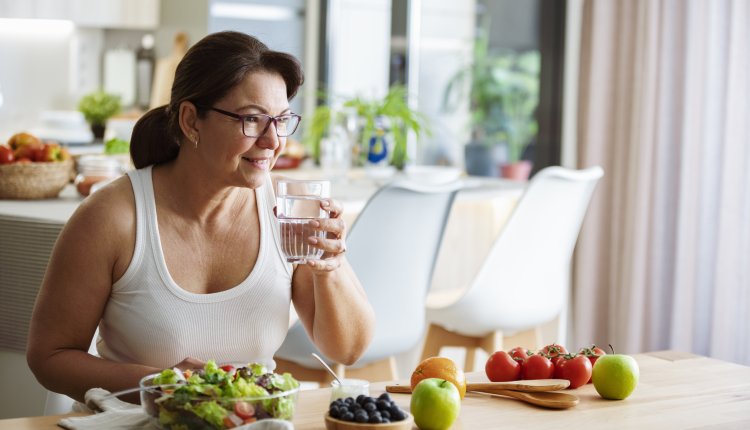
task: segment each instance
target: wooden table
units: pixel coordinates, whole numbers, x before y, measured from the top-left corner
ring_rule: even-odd
[[[666,351],[635,355],[641,370],[640,383],[631,397],[622,401],[608,401],[599,397],[591,384],[568,392],[580,398],[579,406],[565,410],[547,410],[509,399],[489,398],[469,393],[464,400],[459,418],[452,428],[456,430],[508,428],[523,428],[527,430],[557,428],[584,428],[590,426],[597,428],[676,429],[750,429],[750,367],[735,364],[685,353]],[[324,429],[323,415],[326,411],[331,389],[319,389],[300,393],[294,424],[297,430]],[[0,420],[0,430],[53,430],[62,416],[50,416],[4,420]],[[403,408],[408,410],[410,395],[392,395]],[[382,392],[385,384],[376,382],[370,393],[376,395]],[[468,376],[471,381],[484,380],[484,374],[473,373]]]

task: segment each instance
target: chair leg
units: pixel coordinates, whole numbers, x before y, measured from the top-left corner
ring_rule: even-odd
[[[290,361],[275,357],[276,367],[275,372],[278,373],[290,372],[297,380],[317,382],[324,386],[328,386],[333,379],[324,369],[311,369]]]
[[[509,347],[522,346],[522,347],[536,351],[543,347],[542,343],[541,326],[517,333],[511,336],[506,337],[505,342]]]
[[[467,348],[471,348],[476,347],[477,342],[475,337],[467,336],[452,332],[436,324],[430,324],[427,333],[423,349],[421,360],[431,357],[439,355],[440,351],[443,346],[455,346]]]
[[[465,372],[470,372],[474,371],[474,367],[476,352],[476,346],[472,347],[466,347],[466,353],[464,363],[464,367],[463,367]]]
[[[390,356],[390,357],[374,362],[362,367],[356,368],[347,367],[345,371],[346,378],[354,378],[365,379],[371,382],[398,380],[396,361],[394,356]]]
[[[488,354],[492,354],[497,351],[503,350],[504,344],[504,340],[503,332],[498,330],[489,334],[482,338],[479,342],[478,347],[484,350]]]

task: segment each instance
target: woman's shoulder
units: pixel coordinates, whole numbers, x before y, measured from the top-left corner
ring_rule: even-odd
[[[135,227],[135,198],[130,179],[126,174],[94,192],[84,199],[71,218],[68,223],[75,227],[80,225],[100,235],[98,238],[116,239],[121,234],[131,235]]]

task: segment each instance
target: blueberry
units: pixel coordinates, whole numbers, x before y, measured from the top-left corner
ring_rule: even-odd
[[[363,394],[359,394],[356,399],[356,403],[361,404],[362,404],[366,397],[368,397]]]
[[[391,417],[391,415],[389,411],[388,410],[384,410],[380,412],[382,417],[386,419],[390,419]]]
[[[380,400],[391,401],[391,399],[388,393],[387,392],[383,392],[378,398]]]
[[[350,397],[349,397],[345,399],[345,403],[349,404],[350,405],[354,403],[355,403],[355,402],[354,398]]]
[[[370,413],[377,411],[377,407],[375,403],[369,402],[364,404],[363,408],[369,412],[372,412]]]
[[[368,421],[370,423],[378,424],[382,422],[382,421],[381,417],[377,416],[371,416]]]
[[[401,421],[405,419],[406,417],[403,411],[397,407],[393,407],[395,408],[390,409],[391,421]]]
[[[381,421],[381,423],[389,423],[392,421],[388,418],[383,417]]]
[[[350,421],[350,422],[354,421],[354,414],[350,412],[346,411],[340,418],[341,420],[346,421]]]
[[[329,411],[329,415],[334,418],[338,418],[341,416],[341,412],[339,408],[335,405],[331,407]]]
[[[359,414],[354,416],[354,421],[358,423],[363,423],[368,422],[368,418],[367,415]]]
[[[376,401],[376,399],[372,397],[367,397],[362,401],[365,403],[375,403]]]
[[[390,408],[391,404],[392,403],[384,399],[379,399],[376,404],[377,405],[377,409],[383,411],[383,410],[387,410]]]

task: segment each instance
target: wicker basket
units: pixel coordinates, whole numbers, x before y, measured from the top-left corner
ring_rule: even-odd
[[[41,199],[57,197],[60,192],[70,180],[73,167],[73,160],[67,160],[62,162],[45,162],[19,163],[0,165],[0,199]]]

